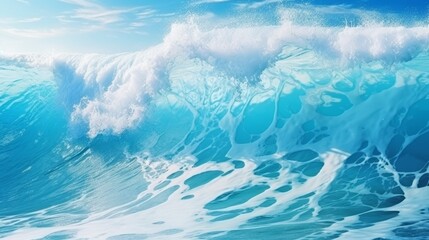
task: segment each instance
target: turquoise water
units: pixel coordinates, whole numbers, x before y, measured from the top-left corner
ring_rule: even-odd
[[[0,237],[8,239],[335,239],[425,239],[429,236],[429,31],[427,25],[361,25],[344,27],[297,24],[283,19],[275,24],[238,27],[205,27],[194,20],[174,24],[161,44],[140,52],[109,55],[2,56],[0,62]]]

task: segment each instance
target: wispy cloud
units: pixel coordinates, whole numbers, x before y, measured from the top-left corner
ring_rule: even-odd
[[[29,1],[27,0],[16,0],[17,2],[25,4],[29,4]]]
[[[141,34],[147,35],[147,32],[141,32],[141,28],[149,25],[149,23],[161,22],[171,18],[177,15],[177,13],[170,12],[162,13],[156,10],[148,8],[145,8],[135,13],[132,17],[133,21],[129,21],[127,29],[129,34],[131,31],[135,31],[136,35],[137,34],[143,35]]]
[[[152,9],[145,9],[141,11],[136,14],[137,18],[138,19],[140,20],[150,18],[154,16],[157,12],[156,10]]]
[[[28,29],[8,28],[4,28],[6,29],[1,29],[0,31],[9,35],[27,38],[43,38],[57,36],[65,33],[67,29],[45,29],[41,30],[37,29]]]
[[[283,0],[265,0],[263,1],[251,3],[237,3],[236,5],[238,9],[257,9],[270,4],[279,3],[283,2]]]
[[[41,21],[43,19],[40,17],[35,17],[31,18],[17,19],[10,18],[6,18],[0,19],[0,24],[6,24],[11,25],[9,24],[24,23],[33,23]]]
[[[109,24],[119,22],[123,20],[123,15],[128,13],[135,12],[140,9],[139,7],[129,8],[109,8],[93,2],[88,0],[60,0],[63,2],[77,6],[77,8],[72,11],[70,15],[59,16],[59,19],[63,21],[70,21],[70,19],[76,19],[85,20],[100,24]]]
[[[76,5],[87,8],[96,8],[101,6],[97,4],[87,0],[60,0],[63,2],[71,4]]]
[[[197,0],[199,1],[195,1],[190,4],[194,6],[205,4],[218,3],[226,2],[228,2],[231,0]]]
[[[133,22],[129,25],[133,28],[138,28],[148,25],[146,23],[142,22]]]
[[[87,20],[100,23],[103,24],[108,24],[118,22],[122,20],[121,15],[122,14],[132,11],[127,9],[123,10],[119,10],[97,9],[77,9],[74,16],[71,16],[74,18]]]
[[[15,22],[24,23],[33,23],[41,21],[43,19],[40,17],[36,17],[32,18],[22,19]]]

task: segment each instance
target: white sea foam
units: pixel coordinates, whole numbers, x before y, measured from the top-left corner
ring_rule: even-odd
[[[333,27],[295,24],[284,11],[277,24],[236,27],[207,27],[204,21],[194,17],[185,22],[172,24],[171,29],[160,44],[139,52],[114,55],[59,55],[47,57],[11,56],[3,57],[3,61],[30,62],[34,64],[51,66],[63,92],[60,93],[70,106],[72,119],[77,122],[81,121],[88,125],[88,136],[93,137],[101,133],[109,133],[120,134],[125,130],[135,126],[144,119],[148,105],[160,90],[167,89],[171,86],[169,74],[177,59],[191,59],[196,58],[210,65],[218,72],[227,76],[234,81],[242,81],[258,79],[265,68],[276,62],[279,54],[284,46],[292,45],[296,47],[311,49],[325,61],[333,61],[337,64],[349,64],[376,61],[381,61],[388,64],[410,60],[421,52],[426,51],[429,45],[429,27],[424,25],[411,27],[399,26],[384,26],[380,24],[365,25],[350,27]]]

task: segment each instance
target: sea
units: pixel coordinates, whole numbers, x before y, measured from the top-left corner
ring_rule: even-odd
[[[159,42],[140,51],[112,54],[0,54],[0,239],[211,239],[215,240],[256,239],[273,240],[366,239],[370,240],[429,239],[429,22],[426,9],[422,15],[400,9],[413,5],[413,1],[394,1],[396,9],[385,9],[389,1],[361,1],[344,8],[311,4],[299,4],[278,8],[269,8],[261,18],[248,13],[213,22],[195,12],[173,23]]]

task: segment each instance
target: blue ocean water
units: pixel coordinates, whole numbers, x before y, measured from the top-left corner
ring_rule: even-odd
[[[159,44],[139,52],[110,55],[9,55],[0,57],[0,238],[11,239],[375,239],[429,239],[429,26],[420,8],[414,12],[415,20],[396,13],[394,9],[404,9],[398,0],[390,8],[368,3],[361,5],[368,10],[327,8],[316,1],[311,8],[282,8],[265,14],[276,15],[275,20],[251,21],[233,25],[229,22],[213,24],[196,15],[171,25],[171,30]],[[377,10],[391,13],[388,22]]]

